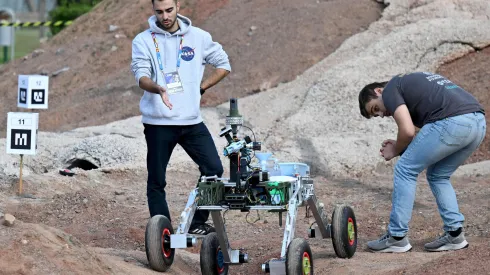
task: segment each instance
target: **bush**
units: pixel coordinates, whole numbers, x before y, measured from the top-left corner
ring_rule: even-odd
[[[80,0],[76,1],[63,0],[59,2],[56,8],[49,12],[50,17],[53,25],[56,21],[61,21],[65,22],[68,21],[72,21],[84,14],[88,12],[97,4],[102,0],[90,0],[84,1]],[[59,26],[55,26],[51,25],[50,28],[52,35],[59,33],[65,26],[63,25]]]

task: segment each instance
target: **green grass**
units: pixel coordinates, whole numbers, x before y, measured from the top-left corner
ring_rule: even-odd
[[[15,59],[23,57],[38,48],[40,44],[39,32],[39,28],[17,28],[15,34]],[[0,59],[0,63],[4,63],[4,50],[2,45]],[[10,61],[10,47],[8,47],[8,58]]]
[[[22,57],[39,47],[40,43],[40,36],[39,38],[40,33],[39,28],[25,28],[16,31],[15,52],[15,58]]]

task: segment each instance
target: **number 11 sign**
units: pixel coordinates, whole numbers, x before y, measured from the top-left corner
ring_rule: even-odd
[[[38,117],[38,113],[30,113],[8,112],[7,130],[7,134],[6,145],[7,154],[34,155],[36,154],[37,144]]]

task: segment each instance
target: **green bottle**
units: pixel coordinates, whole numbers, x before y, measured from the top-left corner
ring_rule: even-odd
[[[270,190],[271,200],[271,204],[275,205],[282,204],[280,203],[284,202],[284,195],[283,191],[278,189],[279,183],[277,182],[272,182],[268,183],[269,188],[270,187],[277,187],[275,188]]]

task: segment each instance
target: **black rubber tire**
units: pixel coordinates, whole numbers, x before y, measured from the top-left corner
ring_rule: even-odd
[[[145,234],[145,246],[147,258],[150,266],[154,271],[164,272],[169,269],[173,262],[175,254],[175,249],[170,247],[170,235],[174,233],[171,223],[166,216],[160,215],[155,215],[148,221]],[[162,238],[165,238],[167,242],[164,245]]]
[[[356,220],[353,209],[349,206],[345,205],[337,205],[334,210],[332,216],[331,233],[332,231],[332,241],[333,245],[336,255],[340,258],[351,258],[355,254],[357,246],[357,227]],[[355,231],[350,234],[354,236],[349,236],[349,222]]]
[[[212,232],[207,234],[202,241],[200,252],[200,258],[201,274],[206,275],[228,275],[229,265],[224,262],[222,267],[218,267],[218,254],[220,251],[220,247],[218,237],[216,232]],[[220,260],[224,261],[223,259]]]
[[[289,244],[286,256],[286,275],[314,275],[313,268],[313,259],[310,247],[308,243],[305,239],[301,238],[296,238]],[[305,274],[303,271],[303,258],[306,254],[309,259],[310,267],[310,272]]]

